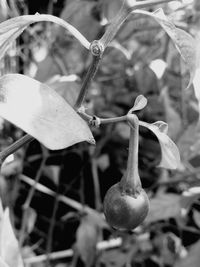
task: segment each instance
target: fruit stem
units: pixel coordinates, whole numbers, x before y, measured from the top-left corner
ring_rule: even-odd
[[[139,122],[138,117],[134,114],[128,114],[127,116],[127,120],[130,126],[130,132],[129,147],[128,160],[127,167],[127,171],[123,176],[120,182],[121,185],[123,190],[127,193],[131,193],[131,194],[135,195],[141,191],[141,181],[139,176],[138,167],[138,156],[139,136]]]

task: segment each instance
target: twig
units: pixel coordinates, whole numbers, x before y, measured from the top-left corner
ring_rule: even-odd
[[[104,250],[114,248],[121,246],[122,242],[122,239],[120,238],[115,238],[117,239],[113,239],[106,241],[102,241],[98,243],[97,244],[97,250],[101,251]],[[65,250],[51,253],[49,256],[50,260],[56,260],[64,258],[71,258],[73,255],[73,250],[71,249],[67,249],[69,250]],[[41,262],[46,260],[47,259],[47,255],[42,255],[38,256],[27,258],[24,259],[25,264],[32,264]]]

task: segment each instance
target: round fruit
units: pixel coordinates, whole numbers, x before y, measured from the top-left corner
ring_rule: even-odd
[[[142,223],[146,217],[148,213],[149,209],[149,200],[147,195],[143,189],[141,188],[137,194],[130,194],[123,190],[120,183],[116,183],[107,192],[104,199],[104,212],[107,222],[114,228],[120,230],[132,230]]]

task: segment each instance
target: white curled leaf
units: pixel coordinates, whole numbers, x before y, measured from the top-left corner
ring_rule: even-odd
[[[158,122],[151,124],[142,121],[138,121],[140,125],[145,127],[152,131],[156,136],[157,137],[161,147],[161,161],[158,167],[161,167],[169,169],[177,169],[180,165],[180,156],[179,151],[177,147],[174,142],[170,139],[166,133],[166,124],[164,123]]]
[[[131,113],[135,111],[141,110],[142,109],[147,105],[147,101],[146,97],[142,96],[144,95],[140,95],[135,99],[134,106],[130,109],[129,113]]]
[[[41,14],[37,14],[33,15],[25,15],[13,18],[12,18],[1,23],[0,24],[0,60],[4,55],[5,53],[16,38],[31,24],[36,22],[40,22],[44,21],[51,22],[55,23],[63,27],[71,33],[85,48],[89,49],[90,44],[88,40],[74,27],[70,24],[66,22],[62,19],[52,15]]]
[[[137,13],[149,16],[155,19],[165,31],[169,36],[172,40],[178,51],[186,64],[186,66],[188,69],[190,73],[190,81],[188,87],[192,84],[195,75],[196,67],[197,49],[197,45],[195,40],[190,34],[183,30],[175,26],[173,22],[166,16],[161,8],[154,12],[150,12],[142,10],[135,10],[131,13]]]
[[[0,77],[0,116],[14,124],[22,129],[26,132],[31,135],[48,148],[53,150],[62,149],[82,141],[87,141],[94,144],[94,140],[91,132],[87,124],[63,98],[51,88],[46,85],[24,75],[18,74],[8,74]]]

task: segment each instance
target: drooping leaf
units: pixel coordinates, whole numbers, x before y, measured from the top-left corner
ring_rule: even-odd
[[[150,200],[150,208],[149,213],[145,221],[148,223],[156,222],[160,220],[165,220],[171,218],[175,218],[181,214],[180,196],[176,194],[173,194],[169,193],[167,194],[161,194],[154,198]]]
[[[6,210],[4,212],[3,217],[0,223],[0,255],[3,261],[10,267],[14,266],[18,267],[22,267],[24,266],[23,263],[20,253],[19,249],[18,242],[14,234],[11,224],[9,216],[9,211],[7,207]]]
[[[151,124],[142,121],[138,121],[140,125],[145,127],[152,131],[156,136],[157,137],[161,147],[161,161],[159,165],[159,167],[163,167],[169,169],[174,169],[178,168],[179,165],[180,167],[180,156],[179,151],[176,145],[175,144],[168,136],[165,132],[166,130],[166,126],[164,128],[160,126],[162,125],[166,125],[167,124],[165,123],[161,124],[161,122],[159,122],[160,127],[159,128],[157,124],[158,122]]]
[[[162,9],[159,9],[154,12],[150,12],[142,10],[135,10],[131,13],[137,13],[146,15],[151,17],[155,19],[171,38],[181,56],[185,62],[188,69],[190,73],[190,81],[188,87],[192,82],[195,75],[196,65],[196,55],[197,57],[196,48],[196,44],[195,40],[190,34],[183,30],[175,26],[173,22],[166,16],[165,15]]]
[[[139,95],[135,100],[133,108],[130,109],[129,113],[131,113],[135,111],[141,110],[142,109],[147,105],[147,101],[146,97],[142,96],[144,95]]]
[[[199,267],[200,257],[200,252],[199,254],[200,248],[200,240],[190,247],[190,248],[188,252],[185,256],[186,257],[180,258],[182,259],[177,260],[174,266],[175,267],[189,267],[187,266],[194,267]]]
[[[21,128],[42,143],[48,148],[53,150],[65,148],[79,142],[86,141],[94,143],[91,131],[87,125],[67,102],[52,89],[46,85],[24,75],[18,74],[8,74],[0,78],[0,116],[13,123],[17,126]]]
[[[30,24],[43,21],[52,22],[58,24],[68,30],[85,48],[89,49],[90,44],[84,36],[74,27],[70,24],[59,18],[51,15],[43,15],[37,14],[35,15],[26,15],[13,18],[3,22],[0,25],[0,59],[2,58],[9,47],[13,42]]]

